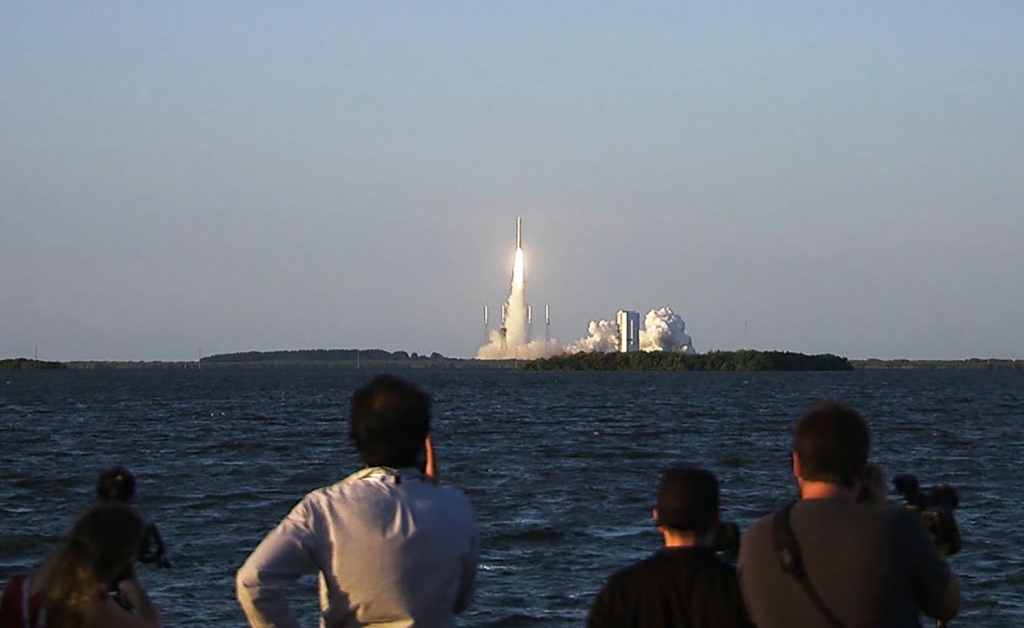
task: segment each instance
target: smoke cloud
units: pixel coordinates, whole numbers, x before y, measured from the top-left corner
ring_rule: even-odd
[[[696,353],[691,338],[685,331],[685,321],[668,306],[650,310],[645,316],[643,329],[640,330],[640,350],[649,352],[658,351],[679,352],[689,354]],[[616,352],[619,346],[619,327],[615,321],[600,320],[590,322],[588,326],[588,336],[574,343],[565,349],[568,353],[589,352]]]

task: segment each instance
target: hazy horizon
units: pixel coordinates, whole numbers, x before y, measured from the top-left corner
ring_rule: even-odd
[[[517,215],[522,217],[527,303],[551,307],[552,336],[566,346],[587,335],[587,322],[667,306],[680,316],[697,352],[750,348],[888,359],[1024,358],[1024,245],[1024,5],[1012,2],[866,2],[844,5],[799,0],[778,6],[705,2],[639,6],[569,2],[401,4],[384,2],[287,6],[274,3],[8,4],[0,32],[0,356],[58,360],[196,360],[201,354],[350,347],[471,358],[484,343],[483,306],[489,305],[492,329],[509,287]]]

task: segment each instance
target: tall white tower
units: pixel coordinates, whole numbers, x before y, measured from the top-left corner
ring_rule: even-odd
[[[619,333],[619,351],[625,353],[638,351],[640,346],[639,337],[639,332],[640,322],[639,313],[635,311],[629,311],[621,310],[617,312],[617,322]]]

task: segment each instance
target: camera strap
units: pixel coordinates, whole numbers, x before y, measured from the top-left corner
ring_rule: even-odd
[[[845,628],[845,624],[831,611],[818,594],[809,579],[803,564],[802,555],[790,522],[790,512],[796,502],[791,502],[773,516],[772,532],[774,549],[779,559],[782,570],[798,582],[816,608],[827,621],[832,628]]]

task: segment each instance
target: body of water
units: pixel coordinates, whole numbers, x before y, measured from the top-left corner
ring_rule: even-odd
[[[649,517],[661,469],[676,462],[703,465],[719,474],[724,518],[745,525],[795,495],[790,463],[790,429],[795,418],[815,398],[835,396],[857,406],[874,428],[874,459],[891,473],[912,472],[926,485],[944,481],[957,487],[961,499],[957,517],[964,539],[964,551],[950,559],[964,590],[963,613],[952,625],[1024,626],[1024,570],[1018,525],[1024,518],[1016,481],[1024,455],[1024,371],[888,371],[840,373],[573,373],[486,370],[420,370],[399,372],[431,392],[435,400],[435,436],[442,482],[461,488],[472,498],[483,533],[477,600],[459,622],[464,626],[580,626],[596,592],[610,573],[657,549],[661,539]],[[159,526],[168,545],[173,568],[140,567],[140,575],[169,626],[245,626],[233,592],[235,571],[258,542],[306,492],[343,478],[360,466],[346,433],[347,395],[374,375],[366,370],[296,369],[0,372],[0,581],[36,566],[93,499],[96,476],[103,467],[124,463],[138,476],[138,507]],[[309,577],[289,595],[309,626],[316,626],[316,579]]]

